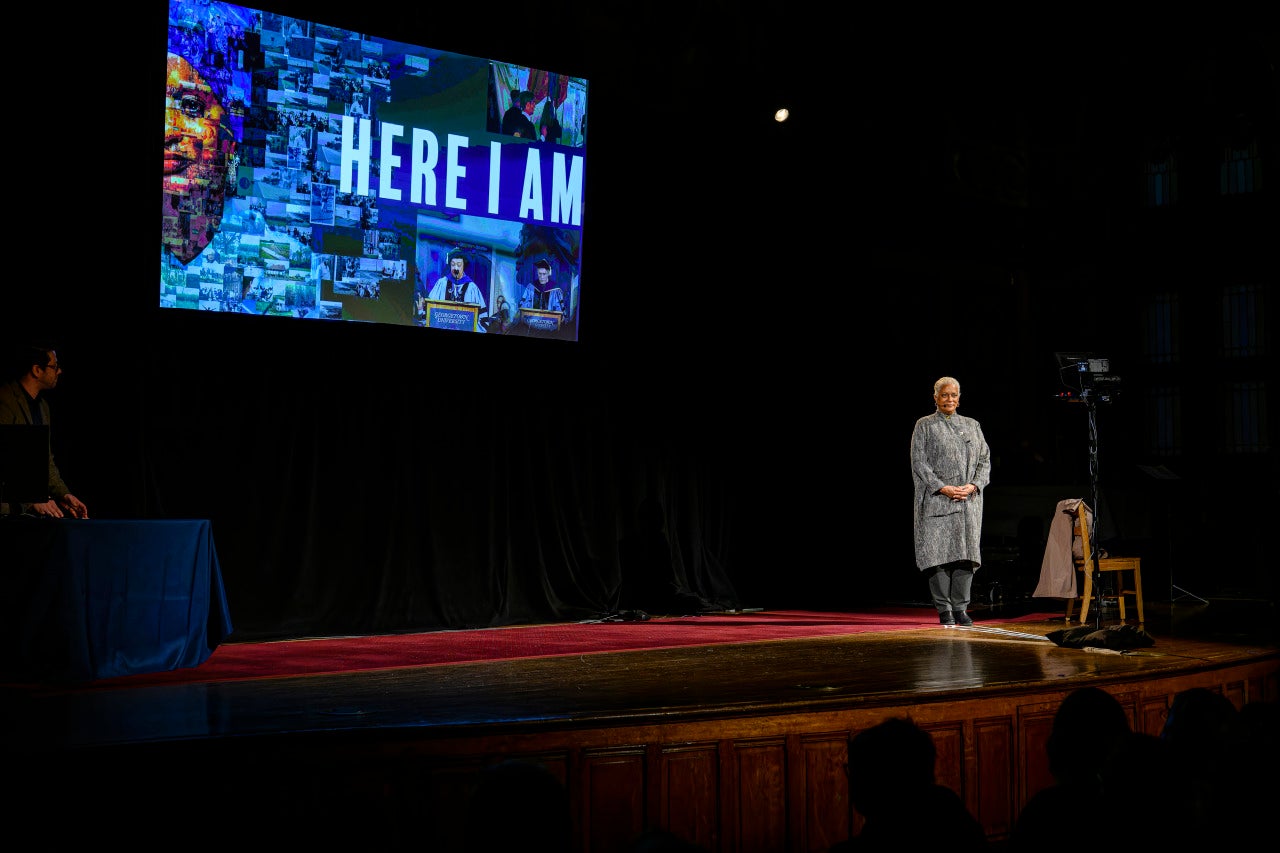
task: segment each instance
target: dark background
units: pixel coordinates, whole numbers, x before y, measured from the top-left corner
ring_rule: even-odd
[[[24,201],[3,313],[4,341],[47,340],[67,367],[52,402],[55,449],[64,477],[97,517],[211,518],[238,638],[425,630],[592,617],[616,607],[624,564],[651,552],[636,515],[646,497],[656,502],[673,558],[646,566],[725,606],[842,608],[926,597],[912,557],[908,444],[913,421],[932,410],[932,381],[948,373],[963,383],[962,413],[981,420],[994,456],[980,581],[1013,599],[1033,589],[1054,503],[1090,489],[1086,406],[1062,402],[1055,351],[1086,350],[1110,358],[1124,390],[1097,412],[1104,544],[1143,555],[1149,599],[1173,596],[1172,581],[1200,596],[1274,597],[1274,569],[1263,548],[1277,484],[1274,340],[1247,359],[1223,357],[1221,287],[1264,283],[1255,321],[1274,330],[1275,187],[1228,199],[1217,191],[1223,140],[1253,132],[1269,179],[1277,152],[1276,39],[1242,21],[1164,26],[848,15],[800,8],[760,13],[721,3],[593,4],[564,1],[512,7],[399,9],[273,1],[269,9],[385,37],[584,76],[591,84],[579,342],[485,338],[413,329],[158,310],[153,178],[160,131],[165,3],[152,3],[132,21],[81,23],[61,32],[47,94],[33,98],[29,153],[11,161]],[[1225,382],[1268,381],[1263,451],[1231,453],[1222,439]],[[1158,292],[1178,295],[1179,360],[1159,367],[1146,359],[1146,311]],[[1143,162],[1164,145],[1179,152],[1179,203],[1161,210],[1145,206]],[[1176,387],[1182,401],[1179,451],[1156,455],[1146,401],[1154,387]],[[1142,466],[1165,465],[1178,480],[1154,480]],[[794,112],[785,126],[771,120],[780,104]]]

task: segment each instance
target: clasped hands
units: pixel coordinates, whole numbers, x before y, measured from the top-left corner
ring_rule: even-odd
[[[964,501],[977,492],[977,487],[972,484],[968,484],[961,486],[944,486],[938,492],[954,501]]]

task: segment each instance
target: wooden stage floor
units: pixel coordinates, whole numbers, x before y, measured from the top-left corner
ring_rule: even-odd
[[[849,738],[888,716],[909,716],[930,732],[938,749],[937,779],[958,793],[994,843],[1007,838],[1021,806],[1051,778],[1044,750],[1056,707],[1071,690],[1086,685],[1101,686],[1121,699],[1135,730],[1157,734],[1174,695],[1191,686],[1221,691],[1237,705],[1280,699],[1280,659],[1271,604],[1216,602],[1190,607],[1148,604],[1146,630],[1155,645],[1119,655],[1061,647],[1046,638],[1064,619],[984,625],[985,618],[1020,614],[975,612],[974,628],[931,627],[887,632],[251,680],[90,689],[0,687],[5,765],[25,795],[14,812],[56,822],[74,813],[85,842],[130,841],[140,807],[151,829],[189,833],[195,803],[218,803],[218,821],[200,823],[207,842],[238,843],[249,833],[264,844],[333,846],[337,841],[364,849],[462,851],[469,827],[465,817],[485,768],[508,758],[543,765],[567,791],[576,853],[632,853],[631,840],[653,830],[668,831],[710,852],[823,851],[856,833],[862,824],[848,797]],[[1119,624],[1105,610],[1102,626]]]
[[[1205,607],[1148,603],[1146,631],[1156,640],[1153,646],[1124,653],[1101,653],[1058,647],[1044,636],[1066,626],[1063,619],[989,626],[983,620],[1004,613],[975,611],[978,621],[973,628],[931,628],[844,636],[460,664],[304,677],[91,690],[0,687],[5,707],[4,748],[24,752],[248,736],[386,730],[439,734],[533,731],[553,727],[610,726],[822,710],[932,704],[980,694],[1021,693],[1171,676],[1276,655],[1275,617],[1269,603],[1215,601]],[[1118,615],[1106,610],[1101,625],[1118,625]]]

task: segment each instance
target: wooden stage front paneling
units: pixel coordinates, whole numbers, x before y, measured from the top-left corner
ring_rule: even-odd
[[[972,629],[929,628],[886,633],[363,672],[342,675],[107,690],[28,690],[6,695],[5,744],[36,785],[53,780],[81,808],[119,808],[109,791],[120,766],[133,768],[128,802],[137,803],[141,791],[175,815],[203,795],[217,796],[227,833],[265,818],[290,842],[313,826],[329,841],[348,835],[367,849],[461,850],[467,828],[466,809],[483,768],[510,757],[542,763],[566,786],[578,851],[621,851],[644,830],[666,829],[711,851],[823,851],[858,831],[860,818],[848,800],[847,756],[850,737],[889,716],[909,716],[931,732],[938,747],[938,779],[959,793],[993,840],[1005,839],[1026,799],[1051,781],[1045,748],[1055,709],[1068,692],[1085,685],[1101,686],[1121,700],[1136,731],[1159,733],[1174,695],[1195,686],[1225,694],[1235,705],[1280,699],[1280,653],[1271,641],[1203,639],[1152,630],[1155,646],[1122,654],[1062,648],[1044,638],[1061,620]]]

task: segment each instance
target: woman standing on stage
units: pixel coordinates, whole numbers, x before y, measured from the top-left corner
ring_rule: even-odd
[[[931,597],[942,625],[971,625],[973,620],[967,613],[974,572],[981,566],[982,491],[989,481],[990,464],[989,451],[979,421],[957,414],[961,386],[956,378],[945,376],[934,382],[933,393],[937,411],[916,421],[911,441],[911,463],[914,482],[914,539],[917,568],[927,575]]]

